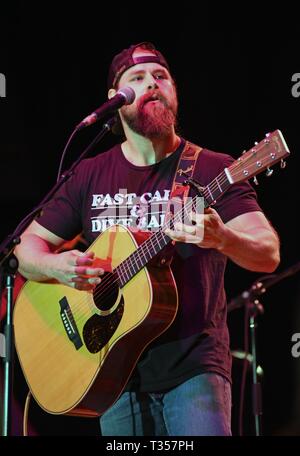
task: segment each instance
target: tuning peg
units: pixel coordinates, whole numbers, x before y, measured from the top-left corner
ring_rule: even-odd
[[[268,167],[266,172],[266,176],[269,177],[273,174],[273,170]]]
[[[256,176],[254,176],[253,181],[255,185],[259,185],[259,183]]]
[[[256,146],[259,144],[256,140],[254,143],[255,147]]]
[[[284,169],[286,166],[286,161],[283,159],[281,159],[281,161],[280,165],[281,169]]]
[[[271,143],[270,142],[270,138],[269,140],[270,134],[271,133],[268,133],[265,135],[266,139],[264,139],[264,143],[267,144]]]

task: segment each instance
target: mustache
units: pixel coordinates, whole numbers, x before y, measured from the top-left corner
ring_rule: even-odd
[[[165,97],[158,91],[156,90],[151,90],[141,97],[139,101],[139,107],[142,108],[144,107],[146,103],[150,101],[157,100],[161,101],[166,107],[169,107],[169,104]]]

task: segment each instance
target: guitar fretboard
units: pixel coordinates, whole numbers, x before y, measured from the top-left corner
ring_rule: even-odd
[[[164,230],[167,228],[173,228],[175,222],[183,220],[185,215],[188,216],[189,212],[197,206],[197,200],[200,195],[196,195],[193,199],[183,206],[181,210],[177,213],[159,230],[153,234],[139,246],[137,250],[128,257],[119,265],[115,268],[114,272],[117,273],[118,280],[120,287],[124,287],[127,282],[128,282],[171,241],[171,238],[165,234]],[[229,187],[231,184],[224,169],[208,186],[204,187],[202,192],[204,199],[204,207],[206,208],[214,204],[217,200]]]

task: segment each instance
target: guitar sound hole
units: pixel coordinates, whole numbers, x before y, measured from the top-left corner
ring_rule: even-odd
[[[97,308],[102,311],[106,311],[112,308],[116,301],[118,297],[119,287],[115,274],[110,272],[106,272],[101,278],[101,283],[95,288],[94,293],[94,302]]]

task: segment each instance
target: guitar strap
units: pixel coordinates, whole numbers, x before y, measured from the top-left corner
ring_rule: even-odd
[[[186,198],[190,189],[188,185],[183,185],[184,181],[188,178],[192,178],[193,176],[196,164],[199,154],[202,150],[202,148],[192,143],[187,141],[184,147],[180,157],[174,177],[170,196],[170,200],[175,197],[184,200],[185,196]],[[186,173],[183,177],[182,173]]]
[[[165,216],[165,222],[174,215],[171,210],[172,199],[180,199],[184,203],[185,198],[187,197],[190,189],[189,185],[184,185],[184,182],[189,178],[193,177],[196,164],[199,155],[202,150],[202,148],[188,141],[187,140],[181,153],[173,181],[170,197]],[[161,254],[159,254],[158,261],[160,265],[170,264],[172,260],[174,252],[174,243],[169,243],[163,250]],[[185,172],[185,175],[181,174]]]

